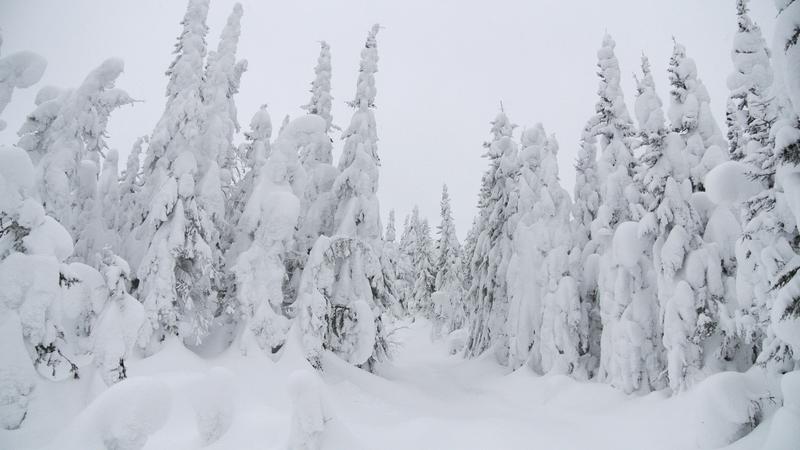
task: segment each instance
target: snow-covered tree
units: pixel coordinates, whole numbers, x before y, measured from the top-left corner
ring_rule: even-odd
[[[465,294],[462,266],[462,250],[456,234],[455,225],[447,186],[443,185],[440,206],[440,223],[437,228],[438,237],[436,243],[435,259],[433,271],[435,275],[434,284],[435,297],[433,298],[434,308],[434,317],[441,321],[445,332],[448,333],[461,328],[466,324],[466,305],[464,300]]]
[[[584,366],[591,377],[596,370],[600,359],[600,341],[602,328],[598,300],[598,276],[599,256],[597,252],[600,241],[592,235],[592,224],[596,218],[600,203],[600,182],[598,172],[596,138],[592,132],[596,118],[593,116],[586,124],[582,133],[581,142],[575,166],[576,180],[575,178],[572,230],[574,247],[570,253],[571,273],[578,283],[581,306],[588,321],[588,341],[585,346],[587,350],[587,359]]]
[[[251,119],[250,130],[244,133],[245,142],[240,145],[238,150],[242,163],[235,177],[235,184],[226,205],[227,209],[228,223],[237,224],[249,196],[252,191],[256,169],[266,161],[271,151],[270,139],[273,131],[270,116],[266,104],[261,106]]]
[[[321,235],[331,235],[333,227],[333,214],[336,200],[332,191],[333,184],[339,172],[333,165],[332,142],[329,133],[331,126],[331,108],[330,79],[331,75],[330,56],[330,47],[322,41],[320,54],[315,70],[316,76],[311,89],[312,96],[308,104],[303,107],[311,116],[319,118],[323,123],[321,130],[302,144],[300,151],[300,159],[308,177],[306,190],[302,198],[302,213],[297,233],[297,250],[298,258],[294,271],[298,276],[304,265],[306,258],[316,239]]]
[[[120,203],[120,187],[118,171],[118,153],[116,149],[109,149],[103,162],[103,168],[96,186],[96,193],[92,194],[93,203],[91,208],[87,213],[89,217],[83,230],[79,235],[75,247],[75,254],[80,255],[82,261],[94,267],[99,268],[105,247],[115,250],[119,249],[120,245],[117,228],[117,216]],[[91,187],[95,183],[89,183]]]
[[[147,318],[139,344],[151,351],[168,335],[176,335],[198,344],[208,331],[218,307],[218,294],[214,289],[215,281],[219,279],[209,238],[213,239],[214,223],[198,202],[197,195],[202,186],[202,169],[208,169],[209,162],[200,154],[204,107],[202,102],[203,62],[206,52],[208,0],[190,0],[182,23],[183,29],[175,49],[176,56],[168,70],[167,100],[166,107],[151,136],[145,161],[141,199],[146,205],[146,218],[136,232],[147,249],[141,260],[130,260],[139,277],[139,297],[145,307]]]
[[[605,34],[601,48],[598,52],[599,84],[595,118],[591,121],[593,134],[599,138],[601,154],[598,164],[598,171],[600,179],[600,205],[591,228],[591,235],[599,255],[598,274],[598,301],[602,325],[601,344],[602,348],[599,371],[600,378],[629,391],[639,388],[638,375],[629,372],[638,368],[626,366],[626,354],[607,350],[624,346],[631,348],[637,343],[633,328],[627,325],[630,320],[625,316],[638,289],[630,285],[628,269],[615,255],[617,251],[612,241],[618,225],[642,215],[639,190],[633,180],[633,166],[634,128],[626,106],[621,88],[619,63],[614,53],[615,41]]]
[[[41,204],[36,200],[35,169],[29,157],[24,150],[14,147],[0,146],[0,287],[0,334],[4,342],[0,349],[0,409],[0,426],[7,429],[17,429],[27,415],[29,401],[39,378],[36,373],[47,379],[61,380],[70,377],[78,377],[78,366],[64,334],[73,334],[62,323],[62,300],[65,286],[76,281],[61,263],[72,254],[73,246],[69,233],[55,220],[46,214]]]
[[[668,68],[668,78],[671,86],[670,93],[670,103],[667,114],[671,130],[679,133],[684,140],[686,156],[690,171],[690,177],[694,191],[703,191],[703,180],[706,173],[719,163],[727,159],[727,144],[710,110],[710,99],[706,87],[698,77],[696,64],[693,59],[688,57],[684,46],[676,41]]]
[[[317,260],[306,265],[299,287],[301,328],[309,330],[313,343],[306,344],[306,350],[324,348],[334,351],[352,364],[369,367],[375,362],[386,358],[388,354],[387,332],[383,323],[388,309],[394,308],[397,302],[390,270],[382,253],[381,226],[377,196],[379,159],[377,152],[377,137],[374,113],[376,89],[375,85],[378,57],[376,36],[380,28],[377,24],[370,30],[362,54],[355,98],[349,103],[355,110],[349,126],[343,133],[344,145],[338,166],[339,173],[332,187],[336,205],[333,224],[333,237],[320,236],[311,254],[318,253]],[[334,275],[320,278],[320,272]]]
[[[315,78],[312,83],[310,91],[312,96],[308,104],[301,107],[309,113],[318,115],[324,119],[326,123],[326,133],[332,126],[332,118],[331,111],[333,98],[331,94],[331,58],[330,47],[326,41],[320,41],[320,52],[315,69]]]
[[[723,147],[704,153],[703,132],[716,130],[708,111],[706,90],[697,79],[693,61],[687,58],[681,46],[677,43],[670,68],[672,102],[670,107],[671,131],[667,130],[646,60],[642,64],[643,76],[638,80],[636,108],[642,146],[641,169],[637,174],[637,182],[642,186],[644,214],[632,236],[625,239],[634,244],[637,236],[643,252],[649,256],[652,247],[652,262],[655,273],[655,284],[648,288],[647,267],[638,260],[641,291],[655,289],[658,307],[651,300],[638,303],[639,321],[647,332],[643,349],[642,382],[648,382],[651,388],[660,387],[665,381],[658,375],[666,365],[670,387],[675,391],[684,390],[708,371],[706,364],[715,358],[714,341],[709,339],[718,329],[718,310],[724,295],[721,276],[722,261],[716,244],[705,245],[703,239],[708,213],[695,209],[701,194],[693,196],[692,192],[701,188],[700,182],[716,161],[702,160]],[[663,333],[661,340],[666,352],[662,360],[658,338]],[[711,143],[722,138],[717,133],[709,136]]]
[[[28,51],[24,51],[1,57],[0,58],[0,115],[11,100],[14,89],[20,89],[27,88],[38,82],[41,78],[46,68],[47,64],[46,60],[38,54]],[[6,123],[0,118],[0,131],[6,128]],[[0,35],[0,47],[2,44],[2,35]]]
[[[430,229],[427,219],[422,219],[416,229],[415,247],[412,251],[411,258],[411,262],[414,268],[416,276],[413,283],[410,310],[414,313],[419,314],[430,319],[435,319],[435,312],[431,297],[435,289],[435,279],[436,275],[434,265],[434,245],[431,238]]]
[[[514,126],[502,110],[492,123],[492,141],[484,145],[487,149],[485,156],[490,160],[490,167],[483,176],[479,204],[479,213],[476,226],[477,237],[474,253],[471,259],[471,274],[472,280],[468,295],[471,308],[469,334],[465,350],[466,357],[475,357],[494,346],[498,360],[506,362],[508,358],[507,318],[508,314],[507,272],[512,253],[512,245],[517,207],[517,180],[519,172],[518,148],[512,137]]]
[[[143,136],[136,139],[127,158],[125,169],[121,176],[118,189],[119,195],[119,204],[116,210],[116,229],[120,246],[117,252],[125,259],[141,259],[136,257],[131,258],[131,254],[142,253],[134,231],[144,219],[145,215],[144,206],[141,201],[140,192],[142,185],[142,175],[141,170],[143,145],[147,143],[148,137]],[[130,273],[131,277],[135,277],[135,273]]]
[[[404,309],[406,301],[405,299],[406,293],[414,280],[412,277],[413,272],[410,260],[406,254],[401,251],[396,238],[395,216],[395,212],[392,208],[389,213],[384,237],[383,248],[383,256],[386,261],[384,267],[390,271],[390,278],[394,280],[395,290],[399,308]]]
[[[254,343],[263,351],[272,353],[282,346],[289,328],[289,321],[283,311],[284,306],[295,300],[289,288],[288,261],[294,246],[294,232],[300,213],[304,177],[303,168],[298,159],[298,140],[309,134],[306,124],[316,125],[319,132],[324,126],[321,120],[309,122],[303,117],[289,124],[277,140],[266,161],[255,161],[252,190],[237,225],[236,238],[229,258],[235,280],[235,297],[242,319],[240,344],[242,352],[247,352]],[[256,157],[263,156],[262,152],[257,152]]]
[[[386,230],[384,236],[384,241],[387,243],[395,243],[396,239],[395,209],[391,209],[389,213],[387,221]]]
[[[800,327],[800,259],[797,247],[800,218],[800,138],[800,76],[797,69],[800,58],[800,45],[798,41],[800,26],[800,2],[781,0],[775,2],[778,12],[775,30],[776,53],[781,57],[775,85],[782,86],[779,98],[779,117],[773,125],[771,132],[776,162],[775,188],[770,192],[774,197],[772,220],[765,220],[767,234],[770,226],[779,225],[772,230],[773,235],[778,231],[774,243],[762,250],[762,263],[770,281],[770,289],[775,296],[769,307],[770,320],[760,361],[780,371],[797,370],[800,363],[800,336],[797,331]],[[765,203],[769,205],[773,200],[770,195]]]
[[[576,278],[572,276],[569,253],[572,249],[572,237],[569,224],[572,206],[569,194],[561,186],[559,181],[557,159],[558,145],[553,135],[545,139],[539,153],[538,176],[540,182],[538,198],[531,211],[534,221],[531,228],[535,248],[540,252],[542,265],[533,269],[542,275],[541,292],[541,311],[537,311],[541,327],[539,335],[541,341],[539,347],[541,353],[540,366],[543,372],[570,374],[585,377],[583,356],[588,352],[588,310],[582,307]]]
[[[20,136],[19,146],[31,153],[31,158],[37,166],[37,184],[39,195],[46,212],[64,225],[78,240],[84,232],[94,204],[94,198],[100,163],[106,152],[105,140],[107,123],[111,113],[120,106],[133,103],[133,99],[123,90],[114,88],[115,82],[125,67],[121,60],[112,58],[105,61],[88,75],[77,89],[68,90],[44,89],[37,97],[37,107],[28,117],[19,132]],[[87,256],[79,253],[78,258]]]
[[[413,312],[413,303],[414,287],[417,277],[418,270],[413,262],[416,257],[415,254],[418,249],[417,241],[419,233],[418,231],[420,224],[419,207],[415,205],[410,214],[406,216],[402,233],[400,238],[399,249],[402,260],[406,263],[402,265],[404,272],[399,278],[400,282],[398,289],[400,302],[407,312]]]
[[[547,138],[544,128],[540,123],[524,130],[521,137],[520,164],[520,173],[517,181],[519,196],[518,202],[517,223],[513,240],[514,244],[507,274],[509,304],[508,323],[509,355],[509,366],[516,369],[526,363],[536,371],[541,373],[541,356],[542,300],[546,278],[544,271],[544,262],[545,254],[550,248],[548,238],[536,234],[542,232],[544,210],[537,206],[543,192],[543,185],[541,169],[544,155],[547,151]]]
[[[211,284],[213,291],[224,292],[226,288],[221,274],[225,272],[223,252],[230,247],[230,230],[235,224],[228,222],[225,203],[231,199],[234,172],[236,168],[238,155],[232,139],[239,128],[233,96],[237,93],[241,76],[247,66],[246,60],[236,61],[236,55],[241,28],[240,23],[243,13],[242,5],[236,2],[221,33],[217,49],[208,55],[200,89],[202,101],[199,147],[195,153],[197,161],[196,188],[196,200],[198,208],[212,226],[204,231],[204,239],[210,248],[213,268]]]
[[[762,153],[769,151],[764,148],[771,145],[769,134],[770,128],[775,119],[772,89],[773,73],[770,61],[770,54],[760,28],[749,16],[748,0],[737,0],[737,17],[738,27],[734,39],[731,55],[735,70],[729,75],[727,83],[731,93],[728,101],[726,117],[730,156],[733,160],[750,159],[763,159]]]
[[[144,308],[135,298],[128,294],[127,285],[130,279],[130,270],[128,265],[123,259],[106,249],[102,255],[101,268],[108,294],[108,301],[98,318],[92,334],[92,344],[95,363],[99,368],[102,379],[109,385],[125,379],[127,375],[126,361],[130,356],[138,340],[140,330],[144,322]]]

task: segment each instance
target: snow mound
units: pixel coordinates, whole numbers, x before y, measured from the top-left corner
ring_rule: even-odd
[[[12,186],[21,191],[26,192],[33,188],[34,170],[33,165],[26,151],[15,146],[0,145],[0,177]]]
[[[5,312],[0,316],[0,360],[2,364],[0,368],[0,427],[10,430],[18,429],[25,419],[31,395],[35,387],[35,373],[32,367],[31,361],[25,349],[22,339],[23,333],[20,321],[16,314]]]
[[[462,328],[453,331],[448,335],[446,341],[449,354],[454,355],[462,352],[466,344],[468,336],[468,328]]]
[[[24,245],[28,253],[34,255],[54,255],[58,260],[62,261],[71,255],[73,251],[73,244],[72,239],[68,231],[60,224],[56,220],[49,216],[45,216],[43,222],[37,227],[31,230],[29,234],[23,238]]]
[[[292,400],[293,408],[288,446],[288,450],[356,449],[362,448],[344,426],[333,415],[328,401],[323,392],[323,385],[317,374],[308,370],[298,370],[290,375],[289,382],[289,393]]]
[[[47,63],[43,57],[35,53],[28,51],[22,51],[6,56],[0,60],[0,79],[16,88],[26,88],[31,86],[39,81],[44,73]]]
[[[613,240],[613,247],[615,260],[626,268],[634,268],[645,250],[646,244],[639,236],[638,230],[639,226],[638,222],[629,221],[620,223],[615,232]]]
[[[700,407],[696,410],[698,423],[702,423],[705,432],[699,434],[703,448],[715,448],[735,441],[751,432],[766,413],[765,409],[773,405],[773,396],[757,369],[745,373],[727,372],[716,374],[704,380],[697,386],[694,399]]]
[[[800,371],[795,371],[786,374],[782,377],[781,385],[784,401],[783,407],[778,410],[773,418],[767,439],[763,448],[771,450],[792,450],[797,449],[798,443],[800,443]]]
[[[706,191],[713,202],[720,205],[730,205],[745,201],[762,190],[763,188],[758,182],[753,180],[748,174],[748,168],[742,163],[738,161],[725,161],[712,169],[705,177],[704,182]]]
[[[327,126],[325,119],[318,115],[314,114],[308,114],[291,120],[284,128],[281,133],[281,138],[297,139],[303,135],[309,135],[319,133],[325,134]]]
[[[192,403],[195,413],[195,418],[199,434],[204,444],[210,444],[220,439],[229,429],[233,421],[235,409],[234,396],[235,377],[231,371],[222,367],[215,367],[209,370],[209,374],[201,379],[193,392]]]
[[[142,449],[151,435],[164,426],[171,411],[171,393],[167,385],[160,381],[146,377],[138,377],[125,380],[116,384],[103,393],[86,408],[67,429],[64,434],[56,438],[49,448],[63,450],[79,450],[101,448],[119,450],[135,450]]]

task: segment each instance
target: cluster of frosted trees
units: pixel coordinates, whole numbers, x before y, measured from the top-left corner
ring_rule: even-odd
[[[460,332],[467,358],[491,352],[505,365],[603,380],[628,392],[670,388],[679,392],[709,373],[763,365],[775,371],[796,370],[800,356],[800,234],[800,46],[797,42],[800,2],[779,1],[776,51],[771,53],[740,0],[725,135],[711,116],[708,93],[684,47],[676,42],[669,67],[669,100],[665,110],[644,57],[638,77],[633,119],[624,101],[614,41],[606,35],[598,55],[600,83],[595,113],[584,128],[576,164],[577,178],[573,199],[558,182],[557,142],[540,124],[520,131],[502,111],[494,120],[485,154],[491,164],[482,179],[478,214],[462,248],[457,239],[447,188],[442,191],[440,223],[435,231],[415,209],[398,237],[392,212],[384,232],[377,197],[379,170],[376,124],[377,25],[371,29],[363,46],[350,123],[340,129],[331,120],[331,48],[322,42],[305,116],[285,121],[275,134],[266,106],[254,114],[241,144],[235,99],[248,65],[236,56],[243,8],[234,6],[214,51],[206,47],[209,0],[190,0],[167,74],[166,106],[151,135],[137,139],[121,171],[118,152],[105,144],[107,122],[113,111],[136,101],[114,83],[124,68],[121,60],[107,59],[73,89],[41,88],[14,145],[0,146],[0,423],[8,429],[23,423],[38,380],[97,376],[109,385],[124,379],[130,358],[154,354],[173,340],[206,355],[229,348],[245,353],[278,354],[289,338],[297,341],[314,367],[323,368],[325,351],[366,369],[389,356],[393,319],[410,313],[432,321],[434,337]],[[26,52],[0,57],[0,114],[16,89],[35,85],[47,66],[39,56]],[[341,158],[333,164],[334,134],[341,134]]]
[[[123,61],[109,58],[73,89],[43,88],[19,133],[19,143],[0,148],[0,332],[4,343],[0,349],[0,420],[7,429],[21,425],[39,376],[54,380],[97,375],[109,385],[126,378],[126,364],[131,357],[155,354],[172,339],[201,352],[232,348],[247,352],[277,353],[294,330],[310,362],[319,367],[323,351],[330,351],[353,364],[367,368],[388,356],[387,321],[400,313],[393,252],[385,251],[377,196],[379,163],[375,117],[378,25],[370,29],[361,57],[350,125],[341,130],[342,153],[337,165],[332,158],[334,124],[331,115],[331,52],[327,43],[322,43],[305,115],[285,122],[275,136],[266,106],[254,115],[241,145],[233,142],[240,129],[235,101],[248,62],[236,57],[243,7],[235,5],[213,50],[206,48],[208,0],[190,0],[167,74],[166,106],[151,135],[137,139],[120,172],[118,152],[105,144],[107,122],[113,110],[136,102],[114,82],[123,70]],[[0,59],[0,111],[9,103],[13,89],[31,86],[40,79],[46,64],[39,56],[23,52]]]
[[[800,368],[800,187],[800,43],[800,2],[780,1],[775,54],[769,50],[758,26],[749,18],[746,0],[737,2],[738,27],[731,54],[735,71],[728,77],[727,136],[712,117],[708,92],[684,46],[675,41],[668,69],[668,99],[665,106],[656,90],[647,57],[642,57],[631,116],[620,88],[621,73],[612,37],[605,36],[598,54],[599,89],[595,111],[584,128],[576,163],[576,183],[572,199],[559,183],[556,159],[559,144],[538,125],[517,132],[503,111],[492,122],[492,139],[485,147],[490,166],[483,176],[478,215],[465,245],[468,333],[465,352],[468,357],[490,352],[511,368],[527,366],[540,373],[560,373],[607,382],[628,392],[645,392],[667,387],[680,392],[708,374],[725,370],[743,371],[757,364],[779,373]]]

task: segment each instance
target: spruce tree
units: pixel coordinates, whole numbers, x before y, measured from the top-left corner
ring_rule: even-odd
[[[598,54],[599,98],[595,108],[596,115],[592,122],[592,133],[599,138],[601,154],[598,164],[598,171],[601,182],[600,203],[596,217],[592,224],[592,236],[599,255],[598,274],[598,302],[602,325],[601,346],[604,350],[621,346],[633,338],[625,333],[628,328],[624,315],[632,300],[630,289],[622,290],[616,289],[619,282],[627,277],[626,269],[614,257],[614,246],[612,239],[618,225],[639,216],[641,212],[637,207],[640,201],[638,190],[633,182],[633,164],[634,128],[626,106],[620,84],[620,67],[614,51],[616,45],[611,36],[605,35]],[[620,359],[622,354],[603,351],[600,358],[599,374],[602,379],[630,391],[624,363]]]
[[[773,243],[762,252],[762,261],[775,297],[770,307],[770,320],[762,353],[758,360],[778,371],[796,370],[800,364],[800,342],[797,331],[800,320],[800,275],[800,253],[797,248],[800,214],[800,147],[800,76],[795,69],[800,58],[800,46],[798,39],[800,28],[797,18],[800,13],[800,2],[782,0],[776,2],[778,13],[775,39],[777,50],[782,51],[783,69],[779,74],[784,90],[778,98],[779,116],[771,129],[771,137],[774,141],[774,156],[776,160],[776,171],[774,195],[774,219],[765,223],[778,226],[779,234]],[[795,227],[785,227],[786,222],[794,222]]]
[[[427,219],[422,219],[416,229],[415,247],[411,256],[411,262],[415,270],[416,276],[414,280],[411,302],[411,309],[414,314],[418,314],[435,321],[435,312],[431,297],[435,288],[435,273],[433,264],[434,260],[433,249],[434,251],[433,242],[431,238],[430,229]]]
[[[297,181],[304,179],[303,169],[298,160],[297,145],[298,136],[305,133],[285,131],[276,141],[267,159],[254,161],[252,186],[237,224],[234,242],[228,257],[231,261],[236,305],[241,320],[240,349],[244,354],[255,348],[268,353],[274,353],[283,345],[290,323],[284,312],[285,307],[294,301],[294,292],[289,283],[289,262],[294,246],[294,232],[300,213],[303,184]],[[263,158],[263,151],[257,151],[254,157]]]
[[[581,306],[577,280],[571,273],[569,254],[572,248],[572,237],[569,225],[570,221],[571,201],[568,193],[560,186],[557,160],[558,144],[553,135],[546,139],[540,156],[539,173],[541,184],[539,199],[534,205],[533,214],[536,218],[533,229],[538,241],[536,246],[543,256],[540,272],[544,274],[541,299],[541,371],[575,375],[579,377],[585,377],[583,356],[588,352],[589,324],[586,309]]]
[[[124,65],[121,60],[112,58],[107,60],[88,74],[80,86],[74,89],[62,91],[47,91],[39,98],[40,102],[21,127],[19,146],[29,152],[37,168],[39,195],[47,213],[63,224],[75,238],[81,239],[91,216],[100,165],[107,150],[105,142],[107,123],[111,113],[121,106],[133,103],[133,99],[124,91],[114,87],[115,81],[123,71]],[[87,257],[82,246],[75,257],[82,260]]]
[[[727,158],[727,144],[710,110],[710,99],[706,87],[698,77],[697,68],[693,59],[688,57],[684,46],[675,41],[668,68],[668,78],[671,86],[670,93],[670,105],[668,109],[668,117],[671,130],[677,132],[683,138],[693,191],[704,191],[703,180],[708,171]]]
[[[377,24],[370,30],[362,52],[355,99],[348,104],[355,109],[350,125],[343,133],[344,145],[338,166],[339,173],[332,187],[335,198],[335,208],[332,237],[321,236],[313,246],[299,284],[298,309],[307,355],[312,362],[317,362],[322,348],[333,351],[352,364],[371,369],[376,362],[387,358],[389,352],[385,319],[389,319],[388,313],[396,308],[397,302],[394,281],[384,253],[377,195],[379,158],[377,152],[377,137],[374,113],[376,92],[375,85],[378,57],[376,36],[380,28]]]
[[[492,141],[483,145],[487,150],[484,156],[490,160],[490,167],[483,176],[479,204],[479,214],[476,226],[477,237],[474,253],[471,259],[471,285],[469,289],[470,317],[471,321],[465,351],[466,357],[477,357],[494,345],[497,359],[505,364],[508,359],[508,336],[507,323],[508,313],[507,274],[508,264],[512,254],[512,241],[515,227],[514,218],[517,211],[517,181],[519,173],[518,148],[511,135],[514,128],[505,113],[501,111],[492,123]]]
[[[165,110],[151,136],[145,161],[141,194],[142,202],[146,204],[146,218],[137,231],[140,240],[145,243],[147,250],[140,261],[131,261],[139,278],[139,296],[145,307],[147,321],[139,344],[152,353],[168,335],[180,336],[193,344],[199,343],[208,331],[218,307],[218,295],[211,280],[219,279],[209,241],[213,239],[214,223],[197,202],[202,168],[207,169],[209,161],[200,155],[204,107],[202,102],[203,62],[206,52],[208,0],[190,0],[182,23],[183,29],[175,49],[176,56],[168,70],[167,101]]]
[[[297,233],[297,257],[295,273],[299,274],[317,237],[321,235],[331,235],[333,226],[333,216],[336,199],[331,189],[339,171],[333,166],[332,141],[329,135],[331,124],[331,76],[330,49],[326,42],[322,42],[320,53],[315,71],[316,77],[312,83],[311,98],[308,104],[301,107],[309,112],[308,119],[321,123],[321,129],[311,138],[302,143],[300,150],[300,160],[307,174],[308,179],[303,198],[302,214]]]
[[[770,62],[770,54],[760,28],[749,16],[748,0],[737,0],[737,29],[734,39],[731,55],[735,70],[728,76],[727,85],[731,92],[729,97],[726,118],[730,157],[735,160],[747,159],[757,161],[763,159],[763,153],[768,152],[765,148],[771,145],[769,133],[771,125],[776,120],[771,89],[773,78],[773,73]]]
[[[237,163],[237,153],[233,143],[233,137],[239,128],[233,96],[238,90],[241,75],[246,68],[246,60],[236,62],[236,55],[241,29],[240,23],[243,13],[242,5],[236,2],[221,33],[217,48],[208,55],[201,85],[202,107],[201,137],[197,154],[198,172],[196,176],[197,186],[197,204],[212,225],[204,234],[212,253],[213,270],[212,289],[223,294],[226,289],[222,275],[225,271],[223,254],[230,246],[231,229],[235,224],[227,221],[226,204],[232,197],[233,172]]]
[[[457,238],[447,185],[443,185],[440,206],[440,223],[437,229],[438,238],[436,244],[434,272],[435,276],[434,285],[434,290],[437,296],[434,300],[435,311],[434,316],[443,323],[444,331],[448,333],[461,328],[465,325],[466,316],[462,264],[462,250]]]
[[[330,47],[326,41],[320,41],[320,52],[315,69],[315,78],[312,83],[310,91],[312,96],[308,104],[301,107],[309,113],[318,115],[324,119],[326,123],[326,133],[332,126],[332,118],[331,111],[333,98],[331,94],[331,56]]]
[[[600,342],[602,327],[598,299],[598,278],[597,274],[599,261],[598,249],[599,239],[592,235],[592,224],[596,218],[600,203],[600,183],[597,164],[597,153],[596,138],[592,132],[596,117],[592,117],[586,124],[582,133],[581,142],[575,166],[576,177],[574,195],[572,230],[574,247],[570,253],[571,274],[577,279],[581,306],[588,323],[588,342],[584,345],[587,350],[584,366],[591,377],[596,370],[600,359]]]
[[[508,331],[509,335],[509,367],[517,368],[527,363],[537,372],[541,372],[541,352],[542,304],[546,279],[544,271],[544,257],[549,248],[549,240],[537,234],[541,232],[543,208],[537,208],[543,194],[542,165],[543,158],[547,150],[547,136],[541,123],[524,130],[521,137],[520,164],[520,172],[517,185],[519,193],[516,228],[513,236],[514,242],[507,278],[509,297]],[[544,230],[545,234],[550,230]]]

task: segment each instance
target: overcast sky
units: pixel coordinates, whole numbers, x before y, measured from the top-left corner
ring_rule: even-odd
[[[581,129],[594,109],[596,87],[596,51],[606,30],[616,39],[627,103],[632,110],[633,80],[643,50],[650,58],[661,98],[667,103],[666,69],[674,35],[697,62],[699,75],[709,89],[717,122],[724,127],[725,79],[731,70],[730,47],[736,25],[734,0],[548,0],[506,1],[406,0],[402,1],[348,0],[245,1],[239,56],[250,63],[236,100],[243,129],[259,106],[267,102],[276,130],[285,114],[302,115],[299,105],[306,103],[320,40],[327,40],[332,46],[334,122],[346,127],[351,114],[344,103],[354,94],[359,53],[370,25],[377,22],[384,26],[378,37],[380,59],[377,77],[377,121],[382,162],[379,194],[385,221],[389,208],[396,209],[399,223],[416,203],[433,224],[438,223],[441,184],[449,185],[459,234],[463,239],[474,215],[481,175],[487,164],[481,149],[501,100],[511,120],[522,127],[540,122],[559,139],[561,180],[571,193],[574,179],[573,165]],[[0,0],[0,25],[4,39],[2,54],[32,49],[48,59],[48,68],[39,86],[17,92],[3,116],[10,126],[0,133],[1,143],[12,143],[25,114],[31,110],[36,91],[43,85],[74,86],[106,57],[122,57],[127,66],[117,85],[144,102],[116,112],[109,123],[110,144],[126,156],[136,136],[150,134],[162,111],[167,70],[186,4],[184,0]],[[209,44],[213,49],[234,0],[211,0]],[[771,42],[774,10],[769,0],[751,0],[752,14]]]

